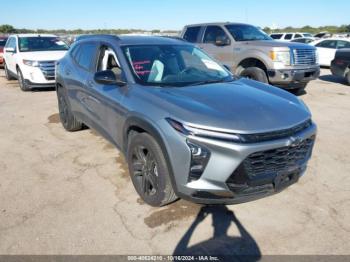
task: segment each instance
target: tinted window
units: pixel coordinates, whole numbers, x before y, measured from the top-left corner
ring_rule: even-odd
[[[20,37],[19,40],[19,50],[22,52],[47,51],[51,51],[68,50],[68,45],[57,37],[42,37],[38,36],[40,37]]]
[[[336,41],[332,40],[325,40],[323,41],[322,41],[315,45],[317,47],[329,48],[336,49],[337,43]]]
[[[337,48],[339,49],[344,48],[349,48],[350,46],[350,42],[339,40],[337,44]]]
[[[189,42],[197,42],[198,35],[200,30],[200,27],[188,27],[183,37],[183,38]]]
[[[6,43],[7,39],[8,38],[0,38],[0,47],[4,47]]]
[[[95,57],[96,49],[96,45],[92,43],[86,43],[79,45],[79,49],[74,57],[76,61],[79,65],[87,70],[90,70]]]
[[[283,34],[274,34],[270,35],[273,39],[281,39],[282,35]]]
[[[208,26],[206,29],[203,40],[204,43],[215,43],[217,38],[221,38],[222,39],[226,38],[227,40],[227,36],[226,34],[222,28],[218,26]]]
[[[292,39],[292,34],[286,34],[284,38],[285,40],[289,40]]]
[[[301,38],[302,36],[303,35],[297,34],[296,34],[294,38]]]

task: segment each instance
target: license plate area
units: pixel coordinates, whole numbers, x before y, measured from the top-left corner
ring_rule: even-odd
[[[275,176],[274,183],[275,191],[280,191],[293,184],[298,181],[299,177],[299,170],[294,170],[296,171],[279,173]]]

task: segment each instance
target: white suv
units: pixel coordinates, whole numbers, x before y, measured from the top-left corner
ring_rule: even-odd
[[[273,33],[269,36],[275,40],[284,41],[290,41],[299,38],[310,37],[314,37],[309,33]]]
[[[57,60],[61,59],[69,48],[67,44],[54,35],[42,34],[20,34],[16,35],[11,35],[7,41],[4,50],[4,66],[6,78],[9,80],[14,79],[18,79],[20,87],[23,91],[27,91],[33,88],[46,88],[55,86],[55,65]]]

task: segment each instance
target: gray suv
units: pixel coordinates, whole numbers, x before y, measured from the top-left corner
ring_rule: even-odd
[[[60,118],[65,129],[72,132],[81,129],[85,125],[96,130],[126,155],[130,176],[137,192],[145,202],[153,206],[160,206],[172,202],[179,197],[199,203],[233,204],[260,198],[280,191],[297,181],[304,172],[315,142],[316,126],[312,121],[310,112],[304,103],[294,95],[277,88],[245,78],[237,79],[224,67],[216,62],[200,49],[185,41],[161,37],[121,36],[90,36],[75,43],[66,55],[57,65],[57,93]]]
[[[316,47],[304,44],[279,41],[274,40],[260,29],[252,25],[246,24],[225,22],[227,23],[210,23],[190,25],[185,26],[181,34],[184,39],[197,45],[213,57],[229,67],[235,74],[256,80],[261,82],[268,83],[297,92],[301,92],[306,86],[309,81],[318,78],[320,71],[320,67],[318,61]]]

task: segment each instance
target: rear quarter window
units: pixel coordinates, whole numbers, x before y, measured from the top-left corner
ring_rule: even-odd
[[[186,28],[186,29],[185,33],[183,37],[186,41],[194,43],[197,42],[198,36],[200,31],[200,27],[199,26],[197,27],[190,27]]]

